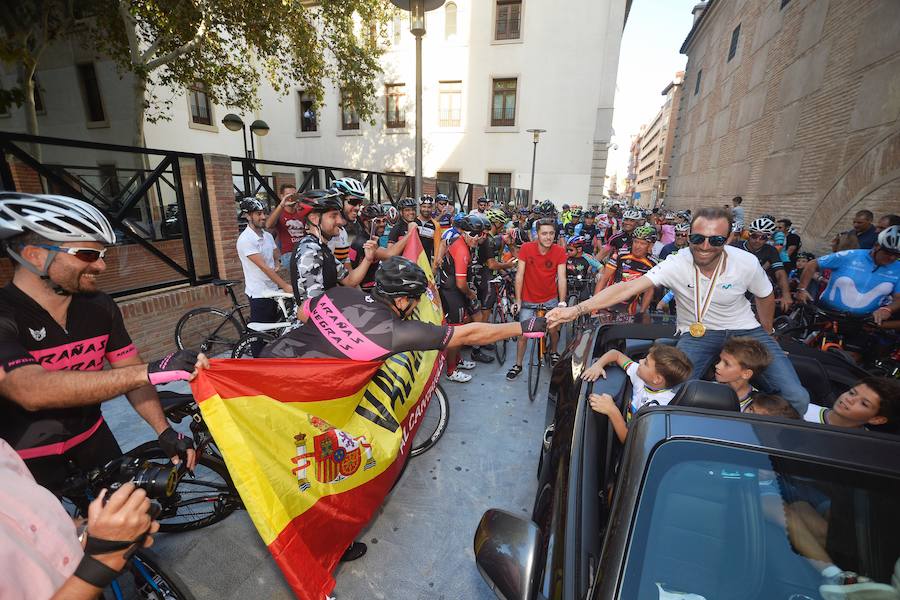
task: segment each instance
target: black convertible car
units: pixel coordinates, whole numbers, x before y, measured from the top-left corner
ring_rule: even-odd
[[[477,567],[498,597],[507,600],[591,599],[664,600],[835,600],[843,598],[900,598],[900,438],[888,434],[859,432],[739,413],[737,400],[730,388],[706,381],[686,383],[669,406],[644,408],[632,422],[626,443],[622,448],[604,416],[591,411],[586,398],[592,392],[610,392],[622,408],[631,394],[630,381],[619,368],[607,369],[608,378],[590,385],[579,377],[591,360],[613,346],[634,357],[641,357],[653,342],[674,343],[674,324],[664,318],[640,324],[602,326],[575,339],[553,372],[548,401],[548,420],[538,472],[539,486],[531,521],[495,508],[485,512],[474,538]],[[815,403],[828,405],[858,378],[859,373],[806,356],[790,354]],[[831,584],[821,572],[830,565],[861,575],[854,588]]]

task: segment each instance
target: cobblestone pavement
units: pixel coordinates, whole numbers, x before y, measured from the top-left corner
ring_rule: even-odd
[[[508,356],[506,365],[479,365],[470,384],[442,383],[451,403],[448,430],[433,449],[411,461],[401,480],[360,538],[368,544],[368,554],[356,561],[340,565],[335,573],[337,583],[334,594],[340,600],[422,599],[435,600],[488,600],[494,597],[475,568],[472,539],[480,517],[487,508],[496,507],[529,515],[536,490],[535,474],[544,424],[548,375],[545,371],[538,401],[528,402],[525,371],[513,382],[506,381],[504,374],[514,359]],[[197,599],[285,599],[293,597],[245,511],[237,511],[220,523],[194,532],[159,535],[154,548],[164,566],[178,574]],[[104,413],[123,449],[129,449],[150,438],[152,433],[122,397],[104,404]],[[184,391],[186,384],[173,384],[167,388]]]

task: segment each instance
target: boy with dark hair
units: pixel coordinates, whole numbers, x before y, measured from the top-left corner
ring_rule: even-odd
[[[752,402],[748,404],[746,408],[743,412],[747,414],[753,414],[778,417],[798,420],[801,418],[798,412],[784,399],[780,396],[773,394],[768,394],[758,393],[753,396]]]
[[[870,426],[886,426],[896,424],[900,415],[900,381],[883,377],[870,376],[862,379],[850,389],[839,396],[831,409],[811,404],[803,417],[806,421],[848,428],[866,428]]]
[[[627,356],[617,350],[609,350],[581,375],[584,381],[595,381],[600,377],[606,378],[604,367],[614,362],[625,371],[632,383],[632,398],[627,409],[627,416],[623,417],[610,394],[591,394],[590,401],[591,409],[605,415],[610,419],[619,441],[624,443],[627,433],[627,422],[642,406],[654,400],[658,405],[667,405],[675,395],[675,387],[688,379],[694,367],[687,356],[675,347],[663,345],[654,345],[648,353],[647,357],[636,363]]]
[[[715,380],[732,388],[735,392],[739,400],[742,413],[750,405],[757,390],[750,384],[750,380],[756,375],[764,370],[771,362],[771,356],[767,349],[761,342],[749,337],[733,337],[726,340],[720,353],[720,358],[715,367]]]

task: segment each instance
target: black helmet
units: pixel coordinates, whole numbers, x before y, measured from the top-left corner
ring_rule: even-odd
[[[243,213],[248,213],[267,210],[265,204],[259,199],[255,197],[246,197],[240,201],[240,211]]]
[[[376,294],[388,298],[406,297],[417,298],[423,294],[427,287],[427,278],[425,273],[416,263],[409,259],[401,256],[393,256],[381,262],[380,266],[374,275],[374,290]]]
[[[471,214],[462,218],[457,225],[458,229],[471,233],[478,234],[490,229],[490,222],[483,216],[475,214]]]
[[[382,218],[385,217],[385,211],[383,206],[378,204],[369,204],[371,205],[366,205],[361,208],[359,214],[361,218],[366,219]]]
[[[301,206],[305,207],[309,212],[324,213],[334,210],[341,211],[343,207],[340,191],[332,189],[325,190],[311,190],[306,192],[299,196],[298,200]]]
[[[425,194],[427,195],[423,195],[420,199],[420,204],[423,205],[430,205],[434,204],[434,199],[432,196]]]
[[[596,214],[593,210],[589,210],[583,213],[583,217],[586,219],[591,218],[596,218]]]
[[[400,209],[409,208],[417,208],[418,204],[414,198],[408,197],[400,199],[396,206]]]

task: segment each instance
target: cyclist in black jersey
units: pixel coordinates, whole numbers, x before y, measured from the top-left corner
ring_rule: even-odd
[[[787,273],[778,250],[773,246],[767,243],[775,230],[776,226],[774,221],[766,217],[760,217],[751,222],[748,228],[750,237],[746,240],[737,240],[731,244],[754,255],[758,260],[773,284],[778,286],[781,292],[781,296],[778,301],[783,312],[788,312],[792,303],[792,298]]]
[[[306,324],[284,335],[264,348],[261,356],[272,358],[346,358],[363,361],[382,360],[395,353],[419,350],[440,350],[487,343],[521,335],[533,337],[546,331],[545,320],[539,317],[523,323],[492,324],[486,323],[471,323],[457,326],[429,324],[412,319],[423,294],[427,291],[427,276],[416,263],[404,257],[396,256],[383,261],[375,276],[375,285],[369,293],[354,288],[334,288],[306,301],[299,312],[299,316]]]
[[[0,365],[8,374],[0,384],[0,435],[20,454],[40,484],[57,491],[68,474],[69,462],[87,471],[122,455],[117,442],[103,419],[99,404],[122,393],[156,433],[163,449],[176,463],[184,459],[191,470],[196,462],[192,440],[174,431],[168,424],[152,384],[192,378],[195,367],[208,365],[204,357],[186,349],[149,364],[143,363],[125,328],[121,314],[113,299],[97,290],[95,277],[105,270],[105,246],[115,242],[115,233],[104,215],[91,205],[75,199],[58,196],[38,196],[10,192],[0,194],[0,239],[16,266],[12,282],[0,290]],[[104,360],[113,368],[104,370]]]

